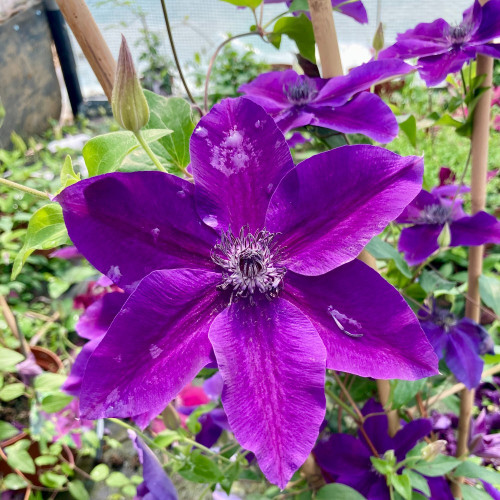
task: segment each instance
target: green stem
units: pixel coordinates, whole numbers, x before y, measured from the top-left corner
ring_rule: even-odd
[[[199,500],[203,500],[204,499],[206,495],[211,489],[211,484],[208,484],[203,490],[199,497]]]
[[[135,133],[135,135],[138,141],[157,168],[161,171],[167,173],[167,171],[163,165],[160,162],[143,137],[140,130]]]
[[[197,442],[189,438],[182,438],[182,441],[185,443],[198,448],[212,455],[216,455],[220,460],[225,462],[228,463],[233,463],[227,458],[217,454],[212,450]]]
[[[139,430],[133,426],[119,419],[115,418],[108,418],[106,419],[116,424],[129,430],[131,430],[141,437],[150,447],[153,447],[159,449],[160,449],[164,450],[158,446],[155,442]]]
[[[349,413],[354,420],[358,422],[360,420],[359,419],[355,412],[331,390],[325,387],[325,391],[328,396],[332,399],[347,412]]]
[[[282,13],[278,15],[273,18],[263,26],[262,27],[263,31],[264,30],[274,22],[280,18],[290,13],[290,12],[288,9],[287,11]]]
[[[25,186],[3,178],[0,178],[0,184],[3,184],[11,188],[23,191],[34,196],[44,199],[49,199],[50,201],[50,198],[48,194]]]

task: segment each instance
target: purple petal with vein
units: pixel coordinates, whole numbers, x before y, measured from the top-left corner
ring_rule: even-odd
[[[303,464],[315,443],[325,412],[324,381],[325,377],[325,349],[316,331],[307,318],[294,306],[285,300],[279,298],[272,301],[261,299],[256,305],[240,302],[233,304],[219,315],[212,324],[209,334],[224,382],[222,401],[231,428],[240,444],[255,454],[261,469],[269,480],[283,489],[295,471]]]

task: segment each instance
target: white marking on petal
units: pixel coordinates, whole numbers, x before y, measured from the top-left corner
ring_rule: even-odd
[[[163,351],[163,349],[154,344],[151,344],[149,348],[150,356],[151,354],[152,359],[156,359]]]

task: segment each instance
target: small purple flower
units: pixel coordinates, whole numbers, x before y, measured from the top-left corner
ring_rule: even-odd
[[[474,246],[489,243],[500,244],[500,222],[493,216],[485,212],[481,211],[472,216],[466,215],[462,208],[462,201],[458,195],[470,189],[464,186],[459,190],[458,186],[450,184],[434,188],[431,192],[423,190],[418,195],[405,209],[396,221],[402,224],[411,224],[413,225],[402,230],[399,242],[399,250],[403,252],[406,260],[411,265],[416,265],[422,263],[439,248],[438,238],[447,224],[449,228],[451,239],[449,246]]]
[[[331,0],[331,4],[333,9],[352,18],[358,22],[362,24],[368,23],[368,18],[366,10],[361,0],[350,1],[342,0]],[[285,0],[264,0],[264,3],[283,3]],[[286,0],[287,8],[290,7],[294,0]],[[304,11],[298,11],[293,14],[295,15],[299,14]],[[310,18],[309,11],[304,13]]]
[[[171,481],[163,469],[158,459],[148,446],[144,442],[134,431],[128,430],[129,436],[137,452],[140,461],[143,467],[143,477],[144,481],[138,486],[136,500],[177,500],[177,493]]]
[[[434,306],[430,314],[423,310],[419,312],[422,327],[433,347],[439,359],[444,359],[448,367],[455,376],[459,382],[461,382],[469,389],[477,387],[480,382],[484,363],[480,356],[487,353],[493,353],[494,343],[487,331],[480,325],[468,318],[459,319],[448,311]]]
[[[199,121],[189,144],[194,185],[173,175],[151,171],[106,174],[81,181],[65,189],[58,197],[72,241],[92,264],[131,294],[86,363],[80,394],[82,411],[87,418],[143,416],[143,425],[159,413],[202,368],[216,360],[224,383],[222,401],[231,428],[240,444],[254,453],[267,479],[283,488],[314,446],[325,411],[325,367],[377,378],[417,379],[437,373],[437,359],[412,312],[398,292],[374,271],[355,258],[368,241],[398,215],[419,190],[422,176],[422,158],[399,156],[385,149],[364,145],[342,147],[317,155],[295,166],[285,140],[271,117],[247,98],[223,100]]]
[[[361,133],[381,143],[390,142],[398,133],[398,124],[391,110],[378,95],[365,91],[375,83],[409,73],[414,68],[400,61],[394,60],[368,62],[350,71],[348,75],[327,79],[316,78],[298,74],[292,70],[263,73],[251,82],[243,85],[239,89],[245,96],[263,107],[275,120],[279,127],[284,133],[295,128],[311,125],[324,127],[345,133]]]
[[[488,434],[491,430],[487,416],[486,410],[483,409],[477,417],[471,420],[470,435],[468,446],[470,453],[474,455],[482,458],[496,466],[500,466],[500,433]]]
[[[500,44],[490,42],[500,35],[500,0],[490,0],[482,6],[479,1],[475,0],[474,5],[466,10],[463,14],[463,21],[458,25],[450,25],[443,19],[438,19],[431,23],[422,23],[402,34],[398,34],[396,43],[379,53],[379,58],[394,58],[403,59],[418,58],[419,73],[428,86],[433,86],[444,80],[449,73],[454,73],[460,70],[465,63],[476,57],[479,53],[496,58],[500,57]]]
[[[362,494],[369,500],[389,500],[389,491],[385,477],[379,474],[373,467],[371,460],[373,453],[362,434],[358,431],[358,438],[347,434],[333,434],[327,440],[319,442],[313,450],[317,462],[324,474],[326,479],[350,486]],[[363,428],[379,455],[383,455],[387,450],[394,450],[397,461],[402,461],[406,455],[417,443],[431,432],[432,428],[431,422],[427,419],[418,419],[407,424],[391,438],[388,433],[388,420],[381,405],[370,399],[361,410],[364,416],[374,413],[380,414],[366,418]],[[449,498],[446,496],[438,498]]]
[[[21,377],[22,382],[26,385],[30,385],[35,377],[43,373],[42,369],[37,363],[34,355],[30,352],[25,360],[21,362],[16,365],[16,369],[18,373]]]

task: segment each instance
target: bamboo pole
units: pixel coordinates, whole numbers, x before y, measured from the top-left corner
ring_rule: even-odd
[[[308,0],[310,12],[315,38],[318,48],[323,78],[329,78],[342,75],[343,71],[339,48],[332,11],[331,0]],[[388,402],[390,391],[389,381],[380,379],[376,381],[380,402],[385,406]],[[389,434],[394,435],[399,428],[399,419],[396,411],[388,411],[389,429]],[[377,271],[376,260],[365,250],[363,250],[358,258]]]
[[[73,33],[98,80],[102,87],[107,98],[111,102],[112,91],[115,77],[116,63],[93,17],[84,0],[56,0],[59,7],[65,19]]]
[[[476,75],[486,74],[486,78],[482,86],[490,88],[483,93],[474,111],[472,139],[471,195],[472,215],[485,208],[487,175],[488,145],[489,138],[492,76],[493,68],[493,58],[478,54],[477,58]],[[482,273],[484,246],[477,246],[469,248],[468,289],[466,300],[466,316],[476,322],[480,322],[480,307],[479,278]],[[467,455],[471,416],[474,403],[474,390],[462,389],[461,396],[460,413],[456,457]],[[461,498],[460,484],[454,483],[452,489],[454,496]]]

